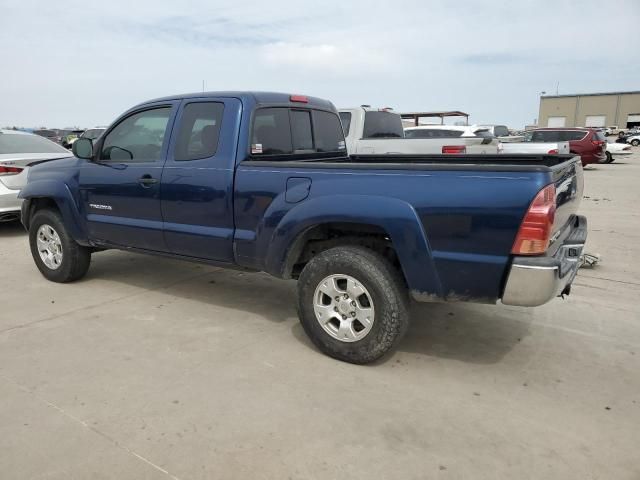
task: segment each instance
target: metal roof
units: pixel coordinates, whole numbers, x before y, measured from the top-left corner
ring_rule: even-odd
[[[425,117],[438,117],[461,116],[468,117],[470,114],[460,111],[433,111],[431,112],[406,112],[400,114],[402,118],[406,118]]]
[[[621,95],[640,94],[640,91],[620,91],[618,92],[610,92],[588,93],[571,94],[553,95],[541,95],[541,98],[557,98],[574,97],[597,96]]]

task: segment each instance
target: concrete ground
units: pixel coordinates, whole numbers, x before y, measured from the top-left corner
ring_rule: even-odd
[[[17,225],[0,225],[0,296],[0,477],[4,479],[476,479],[640,479],[640,151],[629,158],[587,169],[582,213],[590,219],[589,251],[603,254],[599,267],[581,270],[570,297],[535,309],[463,304],[414,306],[412,327],[396,353],[377,364],[363,367],[340,363],[315,351],[295,318],[294,284],[263,276],[114,251],[95,255],[88,277],[74,285],[47,283],[36,270],[29,255],[26,236]]]

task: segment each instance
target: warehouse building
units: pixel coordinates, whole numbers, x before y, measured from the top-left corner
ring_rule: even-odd
[[[543,127],[599,127],[616,126],[620,128],[629,128],[640,125],[640,91],[599,93],[570,95],[544,95],[540,97],[540,105],[538,126]]]

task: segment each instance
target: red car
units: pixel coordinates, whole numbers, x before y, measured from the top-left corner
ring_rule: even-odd
[[[561,142],[568,141],[570,146],[570,152],[580,156],[583,166],[588,164],[605,162],[606,156],[606,138],[601,131],[591,128],[541,128],[533,130],[532,134],[531,141],[536,142]]]

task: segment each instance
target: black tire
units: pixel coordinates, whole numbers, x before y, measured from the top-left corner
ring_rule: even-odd
[[[32,256],[37,267],[45,278],[53,282],[64,283],[75,281],[83,277],[87,272],[90,265],[91,255],[91,250],[78,244],[67,231],[65,227],[61,216],[59,212],[51,209],[43,209],[37,211],[31,219],[29,227],[29,239]],[[54,269],[48,267],[43,261],[38,250],[37,241],[38,230],[43,225],[49,225],[54,229],[60,240],[62,255],[62,259],[59,266]]]
[[[397,269],[385,258],[369,249],[358,246],[343,246],[329,249],[314,257],[304,268],[298,280],[298,314],[302,325],[306,333],[315,345],[324,353],[334,358],[351,363],[364,364],[377,360],[395,347],[405,334],[409,324],[408,301],[407,289],[404,281]],[[367,335],[357,341],[347,342],[336,339],[326,332],[316,317],[314,306],[316,289],[325,278],[335,274],[348,275],[357,280],[371,295],[375,311],[373,323]]]
[[[639,144],[640,146],[640,140],[635,139],[630,142],[632,146],[637,147]]]
[[[603,162],[609,164],[614,162],[615,160],[615,159],[611,153],[607,151],[605,152],[606,158],[607,159]]]

